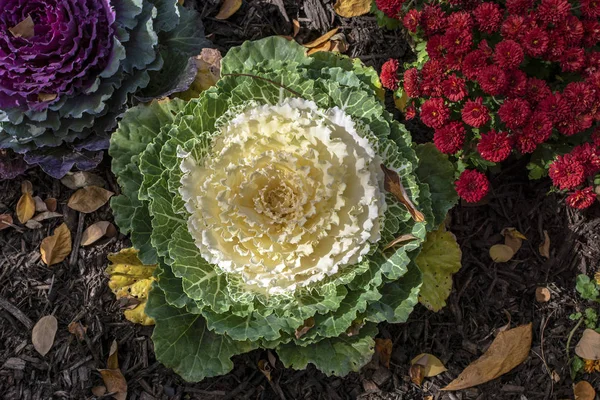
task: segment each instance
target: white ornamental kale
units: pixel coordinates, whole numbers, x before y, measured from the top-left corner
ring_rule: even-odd
[[[144,263],[158,263],[157,283],[149,295],[146,311],[157,323],[153,336],[157,358],[191,382],[228,372],[232,367],[231,357],[259,347],[275,349],[284,365],[302,369],[310,362],[326,373],[343,375],[364,365],[372,356],[377,322],[404,322],[416,303],[423,278],[414,261],[428,232],[439,225],[456,199],[452,186],[452,165],[430,146],[413,146],[409,133],[389,115],[379,97],[381,86],[374,70],[346,57],[322,52],[309,57],[301,46],[281,38],[268,38],[232,49],[222,61],[222,78],[215,86],[189,102],[177,100],[141,105],[128,111],[111,140],[112,165],[123,192],[111,202],[120,231],[129,234]],[[406,207],[387,191],[382,166],[396,172],[411,202],[424,214],[426,221],[415,221]],[[414,238],[388,250],[385,246],[402,234]]]

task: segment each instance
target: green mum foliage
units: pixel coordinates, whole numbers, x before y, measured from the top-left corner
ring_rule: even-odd
[[[370,359],[379,321],[404,322],[416,304],[423,276],[414,262],[429,230],[436,227],[455,201],[452,179],[438,179],[453,174],[451,163],[432,148],[415,151],[408,131],[392,118],[377,95],[381,88],[375,71],[356,60],[326,52],[307,57],[305,48],[281,38],[268,38],[231,49],[222,62],[222,77],[216,85],[190,101],[175,100],[141,105],[127,111],[111,141],[112,166],[123,192],[111,201],[120,230],[129,234],[144,263],[158,263],[157,283],[149,295],[146,311],[156,322],[153,338],[158,359],[191,382],[226,373],[232,368],[231,356],[261,347],[275,349],[286,366],[303,369],[310,362],[328,374],[343,375],[357,370]],[[402,202],[386,191],[382,164],[397,173],[410,201],[425,215],[426,221],[416,222]],[[385,250],[385,246],[400,235],[411,235],[411,240]]]

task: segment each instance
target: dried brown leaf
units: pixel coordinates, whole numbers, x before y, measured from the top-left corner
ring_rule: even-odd
[[[512,227],[508,228],[504,228],[501,232],[505,239],[505,245],[511,247],[515,253],[521,248],[523,240],[526,240],[526,237],[515,228]]]
[[[25,227],[27,227],[28,229],[35,230],[40,229],[44,226],[38,221],[33,219],[31,219],[25,223]]]
[[[324,44],[324,43],[329,42],[330,38],[338,32],[339,28],[335,28],[318,38],[310,42],[303,45],[304,47],[309,48],[314,48]]]
[[[424,379],[425,375],[425,369],[422,365],[418,364],[413,364],[409,369],[409,375],[413,383],[420,387]]]
[[[530,323],[499,333],[485,353],[478,359],[465,368],[461,374],[447,386],[441,390],[457,390],[469,388],[492,380],[508,372],[526,360],[530,352],[532,337],[532,324]]]
[[[57,200],[54,198],[49,198],[43,201],[45,202],[48,211],[55,212],[57,208]]]
[[[387,368],[389,369],[390,361],[392,352],[393,342],[389,339],[375,338],[375,352],[379,358],[379,362]]]
[[[443,364],[438,358],[431,354],[423,353],[418,355],[411,360],[411,365],[421,365],[424,369],[424,377],[434,377],[448,370],[446,368]]]
[[[85,213],[90,213],[95,211],[107,203],[110,198],[114,193],[97,186],[87,186],[76,191],[70,198],[67,204],[72,209]]]
[[[45,356],[49,351],[54,343],[55,336],[57,331],[58,325],[57,319],[52,314],[41,318],[34,326],[32,332],[32,342],[35,349],[40,355]]]
[[[100,397],[106,394],[106,387],[104,386],[94,386],[91,390],[93,395],[99,397]]]
[[[545,287],[537,287],[536,290],[535,295],[536,301],[540,303],[544,303],[549,301],[551,297],[551,294],[549,289]]]
[[[366,14],[370,11],[372,0],[337,0],[334,6],[335,12],[342,17],[346,18],[350,18]]]
[[[548,259],[550,258],[550,244],[551,244],[549,235],[548,234],[547,230],[543,230],[544,236],[544,241],[539,245],[539,249],[540,255]]]
[[[600,334],[593,330],[588,328],[584,330],[584,332],[581,338],[577,344],[575,349],[575,353],[580,357],[584,359],[591,360],[600,360]]]
[[[68,331],[76,337],[79,341],[83,341],[86,333],[87,331],[87,327],[83,326],[80,322],[71,322],[68,326]]]
[[[113,224],[107,221],[99,221],[90,226],[83,232],[81,242],[81,246],[86,246],[90,245],[94,243],[101,238],[105,236],[110,237],[114,237],[117,233],[117,231]]]
[[[414,235],[410,234],[403,234],[396,238],[386,245],[383,249],[383,251],[387,250],[399,244],[417,239]]]
[[[33,220],[39,222],[49,219],[54,218],[62,217],[62,214],[54,212],[48,211],[39,214],[34,217]]]
[[[38,196],[34,196],[33,198],[35,205],[35,211],[38,212],[43,212],[48,211],[46,203]]]
[[[49,266],[62,262],[71,252],[71,233],[65,223],[63,223],[54,230],[54,234],[43,239],[40,248],[42,261]]]
[[[275,355],[270,351],[272,350],[267,350],[267,354],[269,362],[274,369],[276,366],[276,359]]]
[[[35,33],[35,27],[34,22],[30,14],[25,19],[13,27],[9,29],[10,33],[15,37],[20,37],[25,39],[29,39],[33,37]]]
[[[394,197],[406,207],[413,219],[417,222],[424,222],[426,217],[418,210],[416,208],[410,199],[403,186],[400,178],[397,172],[386,167],[385,165],[381,164],[381,169],[383,170],[385,177],[384,184],[385,190],[394,195]]]
[[[214,19],[225,20],[232,16],[236,12],[238,11],[242,4],[242,0],[224,0],[218,13]]]
[[[33,187],[32,183],[28,180],[24,180],[21,184],[21,193],[23,194],[28,193],[32,195],[33,195]]]
[[[35,201],[30,193],[27,192],[22,194],[17,204],[16,209],[16,213],[19,221],[23,224],[25,223],[33,217],[35,213]]]
[[[309,49],[307,53],[308,57],[309,56],[318,52],[322,52],[322,51],[326,52],[331,51],[332,44],[331,40],[326,42],[320,45]]]
[[[596,396],[596,392],[590,383],[586,381],[581,381],[574,385],[573,391],[574,391],[575,400],[594,400]]]
[[[58,96],[58,94],[56,93],[39,93],[38,95],[38,99],[43,102],[47,102],[55,100]]]
[[[269,381],[271,381],[271,374],[272,368],[268,361],[263,359],[260,359],[258,363],[258,368],[268,380]]]
[[[119,369],[100,369],[99,371],[102,377],[107,390],[109,393],[113,393],[112,397],[116,400],[126,400],[127,396],[127,383],[122,373]]]
[[[293,18],[292,23],[293,28],[292,37],[296,37],[298,34],[300,30],[300,24],[298,20],[294,19]]]
[[[358,318],[353,321],[351,325],[346,331],[347,336],[351,337],[357,335],[360,331],[365,325],[365,322],[363,318]]]
[[[297,328],[295,332],[295,336],[298,340],[299,339],[304,335],[311,329],[315,326],[315,321],[313,317],[310,317],[304,321],[303,325]]]
[[[515,252],[513,248],[507,245],[503,244],[496,244],[490,248],[489,253],[490,256],[494,262],[501,263],[509,261],[514,256]]]
[[[115,339],[113,341],[109,350],[109,356],[107,360],[107,369],[117,369],[119,368],[118,359],[118,345]]]
[[[70,173],[61,179],[61,183],[70,189],[74,190],[82,188],[88,186],[96,186],[105,187],[106,183],[104,179],[99,176],[89,172],[79,171],[78,172]]]
[[[0,214],[0,230],[2,230],[8,228],[13,225],[13,219],[11,215],[9,214]]]

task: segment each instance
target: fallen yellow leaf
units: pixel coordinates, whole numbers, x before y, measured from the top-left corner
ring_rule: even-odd
[[[9,29],[10,33],[15,37],[21,37],[25,39],[29,39],[33,37],[35,33],[35,27],[34,22],[30,14],[25,19],[13,27]]]
[[[509,261],[514,256],[515,252],[513,248],[507,245],[503,244],[497,244],[490,247],[489,254],[493,261],[496,262],[501,263]]]
[[[544,236],[544,241],[539,245],[539,249],[540,255],[548,259],[550,258],[550,244],[551,244],[549,235],[548,234],[547,230],[543,230]]]
[[[411,361],[411,365],[421,365],[424,369],[424,377],[433,377],[439,375],[447,370],[441,361],[436,357],[431,354],[426,353],[422,353],[415,357]]]
[[[54,234],[43,239],[40,248],[41,256],[42,260],[48,267],[61,262],[71,253],[71,233],[66,224],[63,223],[55,229]]]
[[[349,18],[358,16],[366,14],[370,11],[372,0],[337,0],[334,6],[334,9],[337,14],[345,18]]]
[[[340,28],[334,28],[325,34],[311,42],[304,44],[303,46],[307,48],[313,48],[321,45],[329,41],[329,40],[332,36],[336,34],[339,29]]]
[[[118,300],[124,299],[134,301],[134,307],[124,311],[125,318],[131,322],[143,325],[154,325],[154,320],[146,315],[144,311],[149,291],[154,280],[153,273],[157,265],[144,265],[139,259],[137,255],[138,251],[132,248],[122,249],[119,253],[109,255],[108,258],[111,263],[105,271],[110,276],[109,287],[113,292]]]
[[[221,6],[219,13],[214,18],[221,20],[225,20],[232,16],[236,12],[238,11],[242,4],[242,0],[225,0]]]
[[[448,385],[440,390],[457,390],[469,388],[492,380],[508,372],[526,360],[530,352],[532,337],[532,323],[500,332],[488,349],[481,357],[467,366],[459,376]]]
[[[588,328],[584,330],[584,332],[581,338],[577,344],[575,349],[575,353],[580,357],[584,359],[591,360],[600,360],[600,334],[593,330]]]
[[[87,186],[76,191],[70,198],[67,204],[70,208],[83,213],[90,213],[95,211],[108,202],[110,198],[114,193],[97,186]]]
[[[326,52],[330,51],[332,46],[332,41],[328,41],[315,47],[310,48],[307,53],[308,57],[309,56],[318,52]]]
[[[32,196],[29,192],[26,192],[21,195],[16,207],[16,212],[18,220],[23,224],[25,223],[33,217],[35,213],[35,202]]]
[[[386,167],[385,165],[381,164],[380,166],[383,171],[385,176],[384,183],[385,190],[394,195],[394,197],[406,207],[413,219],[417,222],[424,222],[426,217],[414,206],[402,184],[399,176],[397,172]]]
[[[581,381],[575,384],[573,389],[574,391],[575,400],[594,400],[596,396],[596,392],[590,383],[586,381]]]

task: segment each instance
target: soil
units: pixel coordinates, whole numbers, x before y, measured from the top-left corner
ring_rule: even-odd
[[[463,252],[463,268],[454,276],[454,288],[445,308],[436,314],[419,305],[405,324],[380,324],[380,337],[393,340],[393,350],[389,369],[373,361],[359,372],[343,377],[328,377],[312,367],[301,371],[284,369],[279,362],[268,380],[257,367],[258,362],[273,355],[259,350],[235,358],[235,370],[224,376],[188,384],[155,360],[151,339],[152,327],[137,326],[123,319],[120,306],[107,286],[106,255],[129,246],[128,238],[120,236],[86,247],[76,246],[70,258],[48,269],[40,260],[39,243],[64,221],[77,239],[83,228],[97,221],[113,219],[108,205],[86,216],[68,208],[65,203],[73,191],[35,169],[15,180],[0,182],[0,213],[14,213],[23,179],[31,180],[36,196],[57,198],[62,217],[44,221],[41,229],[0,230],[0,397],[7,400],[26,399],[99,399],[113,396],[93,396],[92,388],[103,384],[98,369],[104,368],[112,340],[118,343],[120,367],[128,383],[128,398],[134,400],[225,399],[480,399],[565,399],[573,396],[566,352],[568,335],[575,325],[568,316],[585,308],[575,293],[575,279],[578,273],[594,274],[600,254],[600,208],[597,204],[584,214],[567,209],[560,197],[549,193],[549,180],[528,181],[525,159],[508,162],[502,171],[492,176],[492,194],[478,206],[457,205],[450,215],[450,230],[455,234]],[[292,18],[299,21],[302,28],[296,39],[304,43],[338,26],[350,44],[348,54],[378,68],[386,59],[411,57],[405,40],[400,33],[379,29],[372,15],[345,20],[334,15],[332,1],[296,0],[247,1],[235,15],[224,22],[214,19],[219,7],[218,0],[197,0],[196,7],[203,15],[207,32],[221,52],[246,40],[273,35],[290,35]],[[527,360],[511,372],[478,387],[456,392],[445,392],[441,389],[484,352],[500,329],[533,323],[533,347]],[[501,229],[514,226],[528,238],[512,261],[501,264],[493,263],[487,253],[491,245],[502,242]],[[420,388],[409,379],[409,361],[423,351],[438,356],[449,370],[434,378],[427,378]],[[52,314],[58,319],[58,330],[53,347],[45,357],[38,354],[31,343],[31,328],[42,316]],[[93,172],[105,179],[110,190],[118,191],[107,162]],[[79,342],[66,327],[76,321],[87,327],[86,340]],[[551,301],[544,303],[535,302],[535,289],[540,286],[550,289]],[[551,241],[549,260],[541,256],[538,250],[547,230]],[[429,133],[413,123],[418,140],[427,140]],[[585,377],[598,388],[598,377]]]

